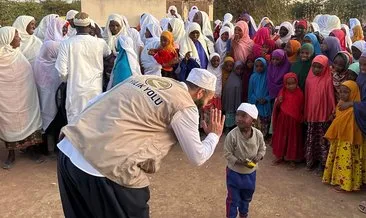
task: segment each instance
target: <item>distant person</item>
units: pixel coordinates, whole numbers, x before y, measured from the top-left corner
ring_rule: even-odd
[[[71,10],[69,11],[68,11],[66,15],[66,19],[69,23],[68,36],[70,37],[76,35],[77,32],[75,27],[74,22],[75,15],[79,13],[79,12],[75,10]]]
[[[182,18],[180,14],[178,12],[177,7],[173,5],[174,6],[170,6],[168,9],[167,18],[177,18],[182,20]]]
[[[80,12],[74,17],[74,23],[77,31],[76,35],[61,43],[55,67],[58,71],[62,81],[67,81],[67,88],[66,109],[68,122],[70,122],[77,117],[87,104],[87,102],[96,96],[102,93],[103,57],[109,56],[112,52],[104,40],[89,35],[91,24],[88,13]]]
[[[54,19],[59,17],[59,15],[55,14],[49,14],[42,18],[42,19],[35,30],[34,35],[36,35],[40,40],[44,41],[45,34],[47,30],[49,23]]]
[[[0,88],[0,139],[5,142],[5,145],[8,151],[8,156],[3,165],[3,169],[8,169],[13,166],[15,159],[15,150],[30,148],[34,152],[34,145],[42,144],[42,135],[41,131],[42,123],[36,84],[35,83],[32,68],[28,61],[18,48],[21,43],[20,35],[14,27],[2,27],[0,30]]]
[[[21,39],[20,49],[23,54],[27,59],[32,66],[40,51],[42,45],[42,41],[36,36],[35,37],[34,33],[36,26],[36,21],[34,17],[30,16],[23,15],[23,16],[16,17],[18,18],[14,21],[13,25],[17,30]]]
[[[266,147],[262,133],[257,129],[251,126],[258,117],[258,111],[255,105],[243,103],[237,109],[235,118],[237,127],[230,131],[226,137],[224,145],[224,155],[227,160],[226,177],[227,192],[226,205],[226,217],[231,218],[236,218],[239,210],[239,217],[248,217],[250,203],[254,194],[256,185],[256,171],[258,167],[258,162],[262,160],[266,152]]]

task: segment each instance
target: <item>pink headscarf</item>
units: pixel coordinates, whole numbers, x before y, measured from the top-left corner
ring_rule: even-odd
[[[242,38],[237,41],[235,39],[235,34],[232,38],[232,45],[233,57],[235,61],[241,61],[246,62],[247,58],[252,52],[252,48],[254,44],[253,40],[250,39],[249,32],[248,24],[244,21],[240,21],[236,23],[236,27],[238,27],[242,30],[243,36]]]

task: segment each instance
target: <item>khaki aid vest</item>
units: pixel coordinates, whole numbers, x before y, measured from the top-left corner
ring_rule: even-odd
[[[162,158],[165,157],[170,149],[177,141],[174,133],[170,126],[172,118],[176,112],[189,107],[195,107],[193,100],[184,85],[174,80],[166,78],[154,76],[136,76],[128,79],[108,92],[99,100],[85,109],[77,119],[72,123],[63,128],[62,132],[82,154],[86,160],[102,174],[113,181],[125,187],[140,188],[148,186],[149,182],[148,178],[144,171],[139,167],[148,160],[150,165],[152,160],[155,171],[159,169]]]

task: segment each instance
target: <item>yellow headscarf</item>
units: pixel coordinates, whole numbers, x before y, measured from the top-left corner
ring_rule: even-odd
[[[326,138],[330,141],[338,140],[349,143],[353,145],[362,145],[364,141],[361,130],[359,129],[355,119],[353,106],[343,111],[341,111],[337,108],[335,120],[332,123],[325,135],[325,139]],[[356,102],[360,102],[360,93],[359,88],[356,82],[348,80],[350,81],[343,82],[342,85],[347,87],[351,90],[350,94],[349,101]]]
[[[353,33],[352,41],[353,43],[357,41],[362,40],[364,39],[363,30],[361,26],[362,25],[357,25],[352,29]]]
[[[174,44],[174,37],[172,33],[168,31],[163,31],[161,35],[161,37],[165,37],[169,42],[167,46],[165,47],[163,47],[163,49],[173,53],[177,53],[176,52]]]
[[[231,72],[227,72],[226,70],[222,68],[222,86],[223,88],[226,83]],[[235,63],[234,58],[230,56],[228,56],[224,58],[223,66],[226,62],[230,62]]]

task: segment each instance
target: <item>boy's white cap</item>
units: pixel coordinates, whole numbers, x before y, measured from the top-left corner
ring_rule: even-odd
[[[197,68],[193,68],[195,69],[192,69],[188,77],[187,76],[187,81],[188,81],[202,88],[207,90],[214,91],[216,90],[216,81],[217,79],[215,75],[204,69]]]
[[[66,15],[66,19],[69,20],[74,19],[75,15],[80,12],[76,11],[77,10],[71,10],[69,11],[68,11]]]
[[[243,103],[238,107],[237,111],[241,111],[245,112],[254,119],[257,119],[258,117],[258,111],[256,106],[252,104],[247,103]]]

